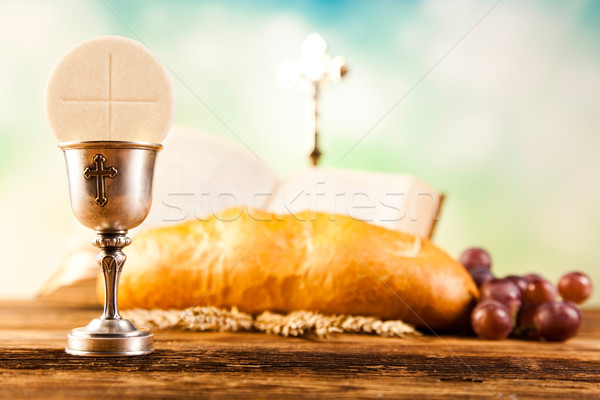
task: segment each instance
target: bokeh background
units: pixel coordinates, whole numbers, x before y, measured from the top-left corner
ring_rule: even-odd
[[[0,249],[0,297],[32,296],[60,262],[73,218],[69,208],[63,159],[43,114],[43,88],[55,60],[76,43],[96,35],[117,34],[144,41],[172,70],[179,100],[175,121],[241,143],[268,162],[283,176],[307,165],[304,143],[305,99],[298,91],[281,89],[274,77],[283,60],[298,58],[300,42],[310,33],[319,32],[328,42],[331,55],[345,55],[351,70],[345,80],[323,92],[322,119],[323,166],[413,173],[448,195],[435,241],[456,257],[465,246],[480,245],[490,249],[498,275],[536,271],[556,281],[565,272],[576,269],[590,273],[596,286],[600,287],[600,183],[600,1],[481,1],[203,1],[1,0],[0,5]],[[600,305],[599,289],[590,304]]]

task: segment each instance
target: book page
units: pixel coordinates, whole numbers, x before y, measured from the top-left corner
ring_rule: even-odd
[[[194,219],[206,219],[221,210],[235,206],[246,206],[264,209],[266,200],[277,183],[277,176],[268,165],[249,150],[239,144],[189,128],[174,127],[164,144],[164,149],[159,153],[155,173],[152,208],[148,217],[141,227],[146,228],[168,224],[173,224]]]
[[[280,182],[266,207],[269,211],[281,214],[293,214],[307,210],[348,216],[390,229],[411,233],[428,238],[433,220],[437,215],[437,207],[440,195],[432,188],[411,175],[335,169],[313,168],[297,173]]]
[[[412,191],[408,196],[409,203],[408,220],[402,222],[406,225],[399,225],[397,229],[408,231],[413,230],[421,236],[431,238],[435,224],[439,217],[439,213],[441,204],[441,194],[433,189],[431,186],[420,180],[415,179],[415,184]]]

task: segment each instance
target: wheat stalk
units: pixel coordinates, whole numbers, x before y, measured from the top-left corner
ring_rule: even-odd
[[[399,320],[391,320],[385,321],[372,317],[345,315],[341,314],[331,315],[305,311],[295,311],[284,315],[266,311],[255,317],[247,313],[241,312],[235,306],[230,310],[213,307],[193,307],[182,310],[142,309],[135,309],[124,311],[124,316],[136,324],[159,330],[169,329],[173,328],[191,331],[210,331],[231,332],[256,330],[262,332],[286,337],[291,336],[297,337],[313,334],[320,338],[330,338],[333,333],[361,333],[374,334],[385,337],[413,337],[422,335],[414,327]]]

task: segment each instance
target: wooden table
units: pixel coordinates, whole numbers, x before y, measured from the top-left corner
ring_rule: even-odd
[[[310,398],[492,398],[515,399],[533,398],[566,399],[600,398],[600,310],[585,311],[585,323],[579,336],[565,343],[545,343],[514,340],[484,341],[475,338],[426,336],[418,339],[392,339],[361,335],[341,335],[332,340],[314,340],[283,338],[256,333],[233,334],[225,333],[155,332],[156,350],[148,356],[124,358],[73,357],[65,354],[66,336],[71,328],[83,325],[99,314],[99,310],[31,302],[2,301],[0,305],[0,396],[4,398],[155,398],[181,397],[198,398],[276,398],[287,397]]]

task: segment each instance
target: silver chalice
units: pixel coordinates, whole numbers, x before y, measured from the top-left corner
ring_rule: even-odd
[[[68,336],[67,352],[74,355],[97,356],[122,356],[146,354],[152,351],[153,335],[146,329],[138,329],[128,320],[120,316],[118,306],[118,286],[120,273],[126,260],[123,248],[131,243],[131,239],[126,236],[128,231],[142,223],[150,211],[154,167],[157,154],[163,147],[158,144],[123,141],[80,141],[60,144],[66,160],[71,206],[76,217],[83,225],[96,231],[96,236],[91,243],[100,249],[97,260],[104,276],[105,294],[103,314],[83,327],[73,329]]]

